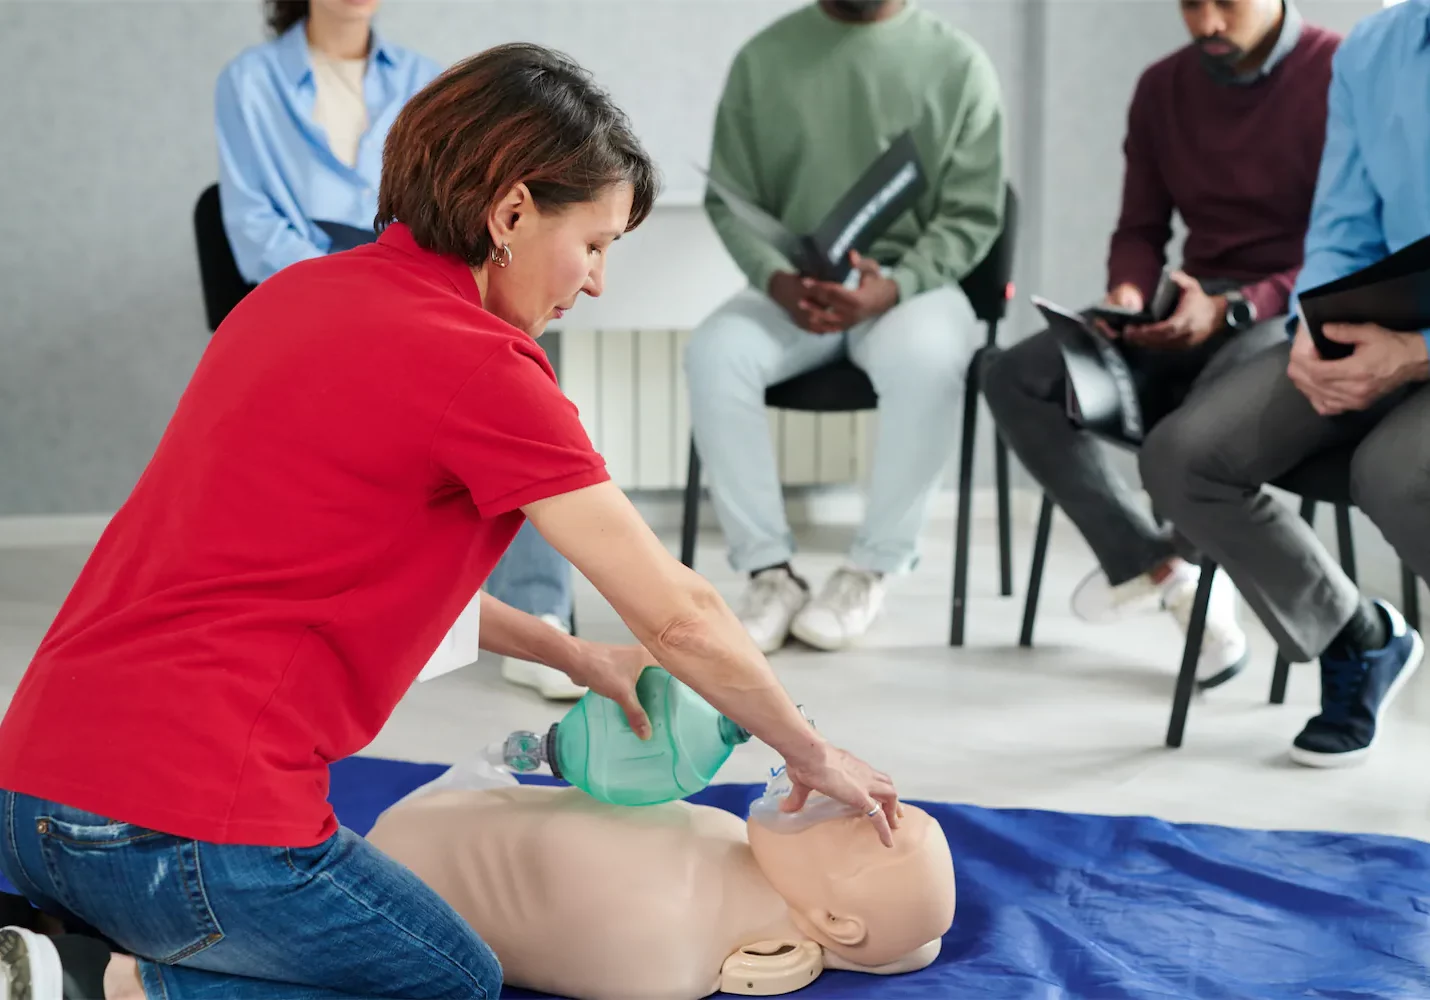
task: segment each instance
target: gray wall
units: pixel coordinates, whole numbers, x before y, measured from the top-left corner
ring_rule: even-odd
[[[261,39],[257,0],[0,0],[0,122],[5,123],[0,173],[5,202],[0,215],[0,515],[106,512],[120,504],[141,471],[206,341],[190,220],[193,199],[216,176],[211,104],[214,75],[241,47]],[[1124,106],[1140,67],[1183,41],[1174,0],[924,0],[980,39],[999,68],[1009,105],[1014,178],[1027,197],[1018,288],[1079,302],[1100,289],[1106,233],[1116,214]],[[609,292],[592,319],[660,316],[662,323],[697,314],[724,294],[732,277],[698,212],[673,207],[613,259]],[[505,39],[497,33],[533,1],[502,5],[488,0],[390,0],[382,18],[385,33],[445,61]],[[1303,4],[1311,18],[1343,29],[1379,5],[1375,0],[1321,0]],[[789,8],[794,0],[719,0],[764,18]],[[700,10],[691,0],[620,0],[622,9],[645,3],[668,20],[673,7]],[[1028,332],[1032,320],[1021,304],[1007,336]],[[691,249],[675,259],[664,248],[674,242]]]

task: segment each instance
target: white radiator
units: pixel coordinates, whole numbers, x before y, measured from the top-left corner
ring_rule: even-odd
[[[624,489],[664,490],[685,486],[691,428],[682,359],[689,330],[567,330],[561,334],[558,375],[565,394],[578,406],[584,425],[598,451],[604,456],[614,481]],[[876,414],[815,414],[769,411],[770,425],[776,442],[783,481],[787,486],[860,482],[868,465]]]

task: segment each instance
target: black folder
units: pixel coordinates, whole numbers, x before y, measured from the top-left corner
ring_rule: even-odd
[[[1361,270],[1306,291],[1299,297],[1299,308],[1319,354],[1327,361],[1342,358],[1352,353],[1352,347],[1329,339],[1321,331],[1326,323],[1373,323],[1398,332],[1417,332],[1430,328],[1430,237],[1426,237]]]
[[[853,270],[848,258],[852,249],[865,256],[871,246],[924,192],[928,186],[911,133],[905,131],[871,165],[811,234],[793,234],[784,224],[736,190],[706,173],[710,189],[755,233],[779,251],[804,276],[842,284]]]
[[[374,242],[377,238],[375,231],[333,221],[321,220],[314,220],[314,224],[324,231],[332,239],[328,253],[336,253],[352,249],[361,245]]]
[[[1129,361],[1119,345],[1098,331],[1087,318],[1067,310],[1035,295],[1032,300],[1048,322],[1048,329],[1055,338],[1065,365],[1067,390],[1066,405],[1068,417],[1075,425],[1101,437],[1137,447],[1154,424],[1178,405],[1181,397],[1176,388],[1160,378],[1155,366],[1145,366]]]

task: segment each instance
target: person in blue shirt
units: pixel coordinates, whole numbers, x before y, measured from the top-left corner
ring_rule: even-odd
[[[245,50],[224,69],[215,88],[220,197],[224,225],[239,272],[255,285],[290,264],[352,245],[352,239],[335,240],[322,226],[344,226],[372,235],[383,144],[400,107],[441,72],[435,62],[383,39],[370,26],[381,0],[268,0],[267,20],[276,37],[271,41]]]
[[[1304,461],[1332,449],[1351,448],[1351,497],[1419,577],[1430,571],[1430,335],[1364,324],[1326,325],[1325,335],[1354,348],[1344,360],[1321,359],[1295,304],[1303,292],[1374,263],[1430,233],[1430,0],[1410,0],[1363,20],[1343,42],[1333,61],[1327,130],[1301,272],[1291,302],[1288,344],[1273,346],[1228,374],[1209,391],[1162,422],[1148,437],[1140,456],[1143,481],[1156,506],[1189,541],[1222,565],[1292,663],[1320,659],[1321,710],[1292,742],[1291,759],[1306,766],[1335,767],[1364,761],[1383,729],[1386,710],[1424,658],[1419,628],[1388,603],[1365,598],[1305,522],[1262,488]]]
[[[372,26],[381,0],[265,0],[265,14],[274,39],[245,50],[223,70],[217,82],[215,104],[222,218],[238,269],[246,280],[256,285],[292,263],[348,248],[373,239],[383,149],[389,129],[403,105],[442,72],[437,62],[385,40]],[[488,580],[487,591],[505,603],[542,618],[552,627],[570,632],[572,614],[571,566],[527,523]],[[508,658],[502,665],[503,676],[558,701],[578,698],[586,692],[561,672],[541,664]]]

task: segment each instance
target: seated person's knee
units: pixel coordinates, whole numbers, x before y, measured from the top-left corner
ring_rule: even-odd
[[[1412,460],[1402,448],[1392,447],[1373,435],[1355,451],[1350,468],[1350,494],[1354,505],[1379,524],[1394,523],[1405,519],[1408,513],[1418,508],[1423,509],[1430,500],[1430,471]]]
[[[1185,493],[1191,472],[1216,450],[1214,444],[1188,413],[1176,411],[1163,419],[1148,433],[1138,454],[1139,471],[1144,487],[1158,506],[1165,508]]]

